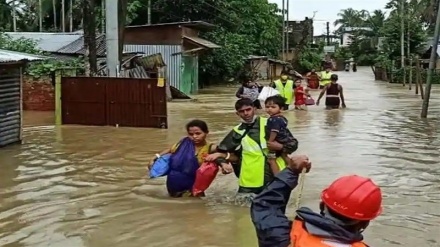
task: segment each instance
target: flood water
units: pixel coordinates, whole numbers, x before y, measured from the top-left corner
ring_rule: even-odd
[[[248,208],[233,205],[227,200],[235,194],[237,183],[234,175],[221,175],[209,190],[206,199],[171,199],[167,197],[163,179],[149,180],[144,166],[152,155],[177,141],[185,134],[184,126],[187,121],[196,117],[208,121],[211,132],[210,140],[217,141],[239,122],[233,108],[235,88],[224,88],[220,90],[209,90],[198,96],[199,102],[169,103],[169,130],[73,126],[54,127],[52,113],[28,112],[25,117],[26,126],[23,145],[0,149],[0,246],[104,247],[109,246],[140,247],[204,246],[215,247],[257,247],[255,234],[250,220]],[[292,132],[300,142],[299,153],[309,154],[315,167],[307,177],[301,204],[318,210],[320,190],[338,176],[354,173],[372,177],[384,190],[384,214],[374,221],[366,231],[367,242],[373,246],[440,246],[440,195],[439,136],[440,90],[434,90],[430,111],[431,120],[420,120],[421,99],[405,87],[374,81],[370,68],[362,68],[356,73],[339,72],[340,82],[345,88],[347,109],[326,111],[320,106],[309,107],[309,112],[286,112]],[[292,208],[287,214],[292,215]]]

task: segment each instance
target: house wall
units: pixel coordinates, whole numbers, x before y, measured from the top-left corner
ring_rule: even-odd
[[[349,46],[351,44],[352,40],[352,34],[348,33],[343,33],[342,38],[342,42],[341,46]]]
[[[182,27],[182,36],[197,37],[199,36],[199,30],[191,28],[186,27]]]
[[[0,65],[0,147],[16,143],[20,143],[22,139],[22,114],[21,101],[22,97],[21,80],[21,65],[17,64],[12,65]]]
[[[52,78],[49,76],[44,76],[40,78],[34,78],[31,76],[23,76],[23,109],[33,111],[54,111],[55,107],[55,96],[54,87],[52,83]]]
[[[126,27],[124,33],[124,44],[127,45],[181,45],[182,39],[183,28],[178,25],[171,25],[169,26],[156,26],[134,27]],[[185,29],[185,32],[191,32]]]
[[[268,79],[269,71],[269,63],[267,60],[259,59],[255,59],[257,60],[253,60],[250,62],[253,70],[258,73],[258,76],[261,76],[261,79],[266,80]]]
[[[180,90],[184,93],[188,95],[197,93],[199,87],[198,80],[198,56],[190,55],[184,55],[182,58],[182,79],[181,88]]]

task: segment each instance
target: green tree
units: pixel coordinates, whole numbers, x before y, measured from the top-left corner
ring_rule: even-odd
[[[400,31],[401,23],[400,19],[398,15],[392,15],[387,19],[382,31],[384,39],[385,37],[383,47],[385,52],[391,60],[400,57],[400,50],[401,44],[400,37],[401,33]],[[424,44],[426,39],[426,32],[423,27],[423,24],[418,21],[417,18],[411,19],[407,20],[411,22],[409,26],[410,40],[409,44],[410,50],[415,52],[420,51]],[[407,47],[408,43],[407,39],[405,39],[405,47]]]
[[[270,4],[265,0],[185,0],[174,2],[163,0],[156,0],[153,7],[157,14],[160,22],[167,22],[197,20],[203,20],[217,25],[213,31],[202,33],[202,36],[222,46],[222,48],[201,56],[200,65],[201,70],[208,74],[211,79],[216,78],[222,80],[231,78],[237,76],[244,63],[244,58],[249,55],[258,55],[277,56],[280,48],[281,40],[281,19],[278,13],[279,11],[275,4]]]
[[[356,10],[352,8],[347,8],[349,9],[344,9],[339,12],[338,15],[338,19],[334,22],[334,26],[339,26],[337,30],[335,31],[338,33],[342,33],[342,31],[348,28],[358,27],[362,27],[363,26],[365,22],[365,18],[368,12],[364,10]]]

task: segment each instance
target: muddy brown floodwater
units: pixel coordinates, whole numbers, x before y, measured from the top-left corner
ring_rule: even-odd
[[[195,117],[208,121],[211,131],[210,140],[219,140],[238,120],[233,111],[234,89],[226,88],[219,90],[212,89],[199,96],[200,102],[169,104],[169,126],[168,130],[103,127],[67,126],[54,128],[51,113],[26,113],[25,143],[21,146],[8,147],[0,150],[0,246],[104,247],[109,246],[140,247],[204,246],[233,247],[257,247],[255,234],[250,220],[248,208],[233,205],[227,200],[234,195],[237,185],[235,175],[221,176],[209,190],[207,199],[171,199],[167,197],[163,179],[151,180],[146,178],[145,163],[154,153],[170,145],[184,135],[184,123]],[[348,109],[327,111],[320,107],[310,107],[308,112],[287,112],[291,130],[301,143],[299,153],[309,154],[314,164],[314,170],[307,176],[302,205],[317,209],[321,189],[338,176],[354,173],[372,177],[384,190],[384,214],[371,224],[366,231],[367,240],[373,246],[440,246],[440,183],[438,114],[440,113],[438,90],[434,90],[430,113],[434,117],[427,121],[419,119],[421,101],[413,92],[401,86],[375,82],[370,68],[362,68],[356,73],[339,72],[341,84],[345,87]]]

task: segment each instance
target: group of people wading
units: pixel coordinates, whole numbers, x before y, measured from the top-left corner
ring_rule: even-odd
[[[284,74],[273,83],[281,95],[270,97],[264,102],[270,117],[257,116],[257,108],[263,108],[257,98],[262,86],[248,80],[237,93],[238,100],[235,104],[235,111],[240,120],[218,144],[207,142],[209,131],[207,123],[201,120],[192,120],[186,125],[187,136],[171,147],[152,157],[151,164],[158,157],[169,153],[176,157],[167,177],[167,187],[169,195],[173,197],[191,196],[191,184],[179,188],[173,187],[173,180],[194,176],[186,167],[193,163],[199,166],[206,162],[215,162],[224,174],[235,173],[238,179],[238,187],[237,196],[249,199],[251,203],[251,218],[256,230],[260,247],[312,247],[317,246],[328,247],[349,246],[358,247],[367,246],[363,241],[362,233],[372,220],[382,212],[382,194],[380,188],[368,178],[354,175],[339,178],[322,191],[318,214],[306,207],[299,208],[293,221],[289,220],[285,215],[291,192],[297,186],[299,174],[303,171],[309,172],[312,166],[308,157],[304,155],[291,155],[298,149],[298,141],[287,128],[287,121],[280,113],[292,99],[294,95],[295,83]],[[325,75],[329,82],[322,85],[322,91],[318,100],[326,93],[331,95],[342,94],[342,88],[337,82],[337,75],[333,74],[329,76]],[[326,106],[334,107],[340,104],[332,97],[326,97]],[[342,106],[345,106],[343,95],[341,96]]]
[[[332,72],[330,68],[327,68],[319,74],[314,69],[305,76],[307,80],[307,87],[303,86],[302,78],[297,77],[292,80],[286,71],[282,71],[279,79],[271,83],[270,86],[277,90],[281,96],[285,98],[285,103],[282,110],[289,110],[289,105],[294,104],[294,108],[300,110],[306,110],[305,104],[306,105],[305,99],[311,97],[308,89],[322,89],[315,104],[319,106],[321,98],[325,95],[325,103],[326,109],[336,109],[340,107],[345,108],[346,106],[344,97],[343,88],[338,82],[338,76]],[[261,102],[257,99],[264,86],[250,79],[246,78],[242,80],[242,86],[237,90],[236,95],[237,98],[246,98],[252,100],[256,109],[262,109]]]

